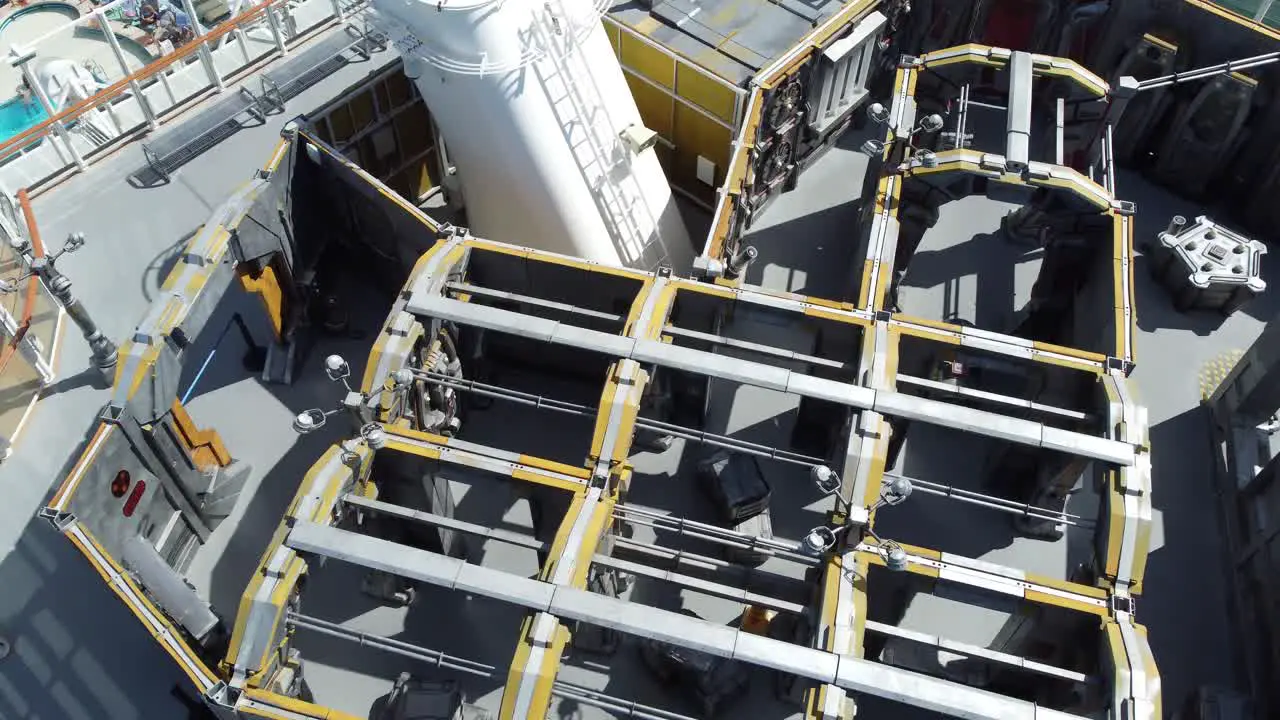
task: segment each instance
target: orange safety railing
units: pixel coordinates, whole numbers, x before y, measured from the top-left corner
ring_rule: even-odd
[[[4,373],[22,340],[30,329],[39,291],[39,278],[32,274],[27,280],[24,303],[20,316],[15,313],[15,318],[18,323],[17,330],[0,351],[0,374]],[[30,238],[32,257],[37,258],[44,257],[45,253],[27,192],[23,188],[17,195]],[[23,270],[24,266],[20,258],[17,258],[19,271]]]
[[[271,5],[276,4],[281,0],[264,0],[231,19],[166,56],[158,59],[107,87],[87,99],[63,109],[46,120],[14,136],[0,145],[0,162],[34,142],[49,135],[57,123],[76,119],[81,115],[114,100],[130,88],[131,83],[147,80],[158,75],[172,65],[197,53],[202,45],[215,41],[262,18]]]

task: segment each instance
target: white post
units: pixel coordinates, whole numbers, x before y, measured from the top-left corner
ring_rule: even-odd
[[[110,26],[110,22],[101,8],[95,11],[100,27],[119,65],[124,76],[128,77],[131,73],[124,55],[117,39]],[[129,84],[132,92],[139,105],[150,130],[155,130],[159,125],[156,115],[148,100],[144,95],[140,84],[135,80],[131,80]],[[113,111],[109,110],[119,132],[123,130]]]
[[[251,61],[244,30],[238,27],[232,32],[236,37],[246,64],[247,66]]]
[[[173,67],[173,65],[163,70],[158,74],[160,81],[170,100],[170,107],[176,105],[178,101],[170,83],[169,74]]]
[[[208,44],[204,39],[206,32],[202,25],[199,21],[192,0],[182,0],[183,9],[188,15],[195,33],[200,43],[197,51],[204,66],[210,82],[219,93],[225,90],[224,80],[218,72]]]
[[[11,59],[11,63],[19,67],[28,85],[36,95],[44,110],[51,119],[57,112],[51,102],[45,89],[34,75],[29,66],[29,61],[35,57],[35,53],[29,50],[24,53],[17,55]],[[88,167],[83,158],[75,147],[63,122],[59,120],[54,122],[53,126],[55,134],[65,147],[77,169],[83,171]],[[63,153],[59,152],[60,158]]]
[[[1268,13],[1274,2],[1274,0],[1263,0],[1260,5],[1253,19],[1260,23],[1264,23]]]
[[[276,13],[277,5],[271,4],[266,9],[266,14],[272,35],[278,51],[282,56],[287,54],[288,50],[284,35],[279,18]]]
[[[38,338],[28,333],[18,343],[17,348],[19,352],[39,374],[43,383],[47,384],[55,380],[55,374],[47,359],[43,355]],[[18,324],[13,315],[0,304],[0,324],[7,339],[15,337],[18,331]],[[34,277],[27,280],[31,282],[40,282]]]
[[[201,40],[199,41],[198,53],[210,82],[218,93],[226,89],[224,82],[216,67],[210,50],[206,41]]]

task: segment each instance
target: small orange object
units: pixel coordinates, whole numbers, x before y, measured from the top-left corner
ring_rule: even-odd
[[[745,632],[761,635],[766,633],[771,622],[777,616],[777,611],[755,606],[748,606],[743,612],[740,629]]]

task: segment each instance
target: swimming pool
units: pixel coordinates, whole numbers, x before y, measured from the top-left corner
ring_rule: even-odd
[[[0,142],[3,142],[44,121],[48,117],[43,108],[38,101],[26,102],[20,97],[14,97],[0,104]]]
[[[81,14],[73,5],[57,2],[46,2],[19,9],[0,22],[0,47],[43,37],[36,47],[39,56],[91,62],[108,69],[110,79],[120,78],[119,63],[101,30],[70,25]],[[17,96],[0,104],[0,143],[45,120],[47,116],[39,102],[27,105]],[[117,33],[117,39],[131,71],[142,68],[156,58],[144,46]],[[22,78],[20,70],[0,64],[0,97],[15,92]]]

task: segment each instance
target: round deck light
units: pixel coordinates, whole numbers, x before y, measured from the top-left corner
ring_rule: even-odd
[[[111,482],[110,487],[111,495],[116,498],[123,498],[131,486],[131,475],[126,469],[120,469]]]

